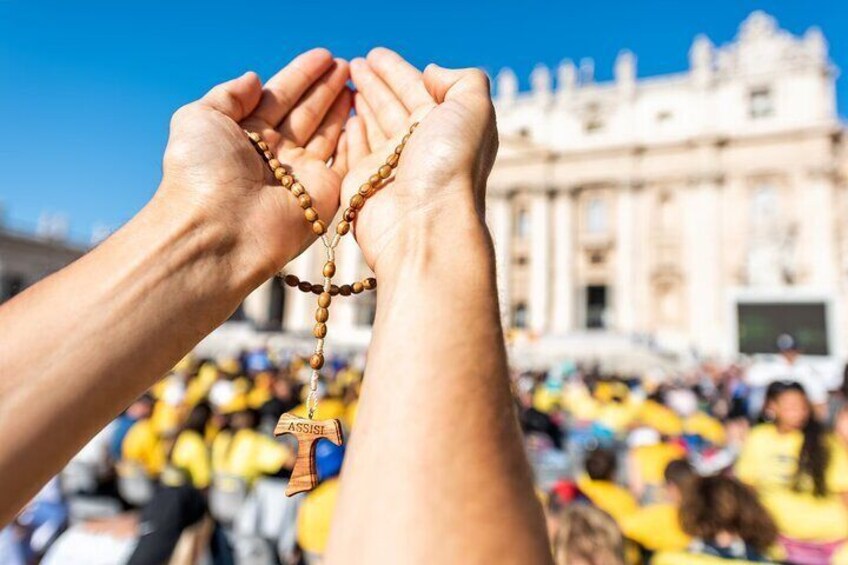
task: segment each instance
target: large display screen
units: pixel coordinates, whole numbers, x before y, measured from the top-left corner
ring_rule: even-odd
[[[822,302],[784,303],[757,302],[745,303],[739,302],[737,306],[738,334],[738,344],[739,352],[745,354],[774,353],[778,351],[776,341],[780,334],[787,333],[794,336],[802,353],[810,355],[828,355],[830,351],[827,328],[826,304]]]

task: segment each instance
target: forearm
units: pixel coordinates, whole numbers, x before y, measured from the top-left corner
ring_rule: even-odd
[[[399,258],[387,262],[399,268],[376,269],[379,282],[378,309],[358,419],[344,473],[342,493],[329,550],[330,563],[511,563],[543,563],[550,559],[540,506],[535,498],[510,395],[503,338],[498,313],[493,254],[487,232],[474,213],[455,213],[454,217],[430,226],[420,226],[421,237],[411,236],[412,244],[400,247]]]
[[[231,313],[258,276],[234,264],[236,241],[210,223],[187,218],[155,200],[114,236],[74,264],[39,283],[0,308],[0,437],[0,475],[4,486],[0,495],[0,523],[4,522],[95,433],[133,399],[165,373],[188,350]]]

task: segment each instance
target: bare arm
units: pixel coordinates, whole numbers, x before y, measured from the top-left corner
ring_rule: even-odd
[[[351,104],[344,83],[348,76],[346,65],[335,62],[327,51],[318,50],[302,55],[262,87],[257,76],[249,74],[214,88],[202,99],[179,110],[173,120],[160,189],[147,207],[110,239],[77,262],[31,288],[0,308],[0,491],[0,524],[5,523],[92,435],[163,374],[198,341],[229,316],[244,297],[309,243],[310,231],[294,198],[281,188],[243,134],[240,125],[261,132],[284,161],[293,167],[307,186],[322,217],[331,217],[337,206],[344,154],[333,171],[323,163],[333,153]]]
[[[378,160],[395,145],[410,123],[438,103],[421,122],[404,151],[395,182],[371,198],[360,214],[355,234],[379,280],[377,314],[357,423],[343,474],[342,490],[328,551],[330,563],[546,563],[551,559],[540,505],[535,497],[509,390],[504,343],[499,320],[491,243],[482,216],[485,184],[497,144],[487,80],[479,71],[449,71],[432,66],[423,75],[388,50],[375,50],[365,61],[352,61],[352,77],[363,98],[355,103],[361,118],[353,120],[348,129],[351,155],[359,153],[356,142],[373,147],[368,140],[390,139],[372,151]],[[342,192],[355,189],[358,171],[374,166],[370,157],[363,157],[364,167],[355,163]]]

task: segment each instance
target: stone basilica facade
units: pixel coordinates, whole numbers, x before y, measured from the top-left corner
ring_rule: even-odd
[[[838,118],[835,94],[836,69],[829,58],[826,40],[816,28],[799,37],[782,30],[771,16],[755,11],[741,25],[734,41],[718,47],[703,35],[693,39],[687,71],[638,79],[636,55],[624,50],[617,58],[612,82],[594,82],[591,61],[563,62],[555,71],[539,65],[532,73],[530,92],[521,92],[512,70],[501,70],[494,82],[501,148],[489,186],[488,219],[496,247],[503,322],[515,334],[550,343],[570,335],[597,333],[635,336],[666,349],[721,356],[769,351],[778,332],[792,331],[810,353],[842,357],[847,319],[845,313],[848,265],[848,204],[848,156],[843,125]],[[243,312],[261,325],[279,327],[292,333],[309,332],[314,298],[270,282],[245,301]],[[373,314],[373,298],[361,294],[333,306],[334,336],[342,332],[364,343]],[[352,280],[368,271],[352,257],[359,257],[351,237],[340,253],[340,279]],[[289,270],[297,274],[318,273],[321,260],[315,253],[303,255]]]

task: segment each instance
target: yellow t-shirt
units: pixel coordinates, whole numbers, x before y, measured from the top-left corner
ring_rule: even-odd
[[[340,483],[338,479],[334,478],[322,483],[315,489],[307,494],[298,512],[297,525],[297,541],[304,551],[320,555],[324,553],[326,546],[333,512],[335,508]]]
[[[359,400],[357,399],[348,404],[345,410],[343,421],[346,426],[348,430],[352,429],[356,419],[358,412],[358,408]]]
[[[211,478],[211,468],[208,449],[203,437],[195,431],[187,430],[179,434],[171,454],[170,464],[188,474],[193,485],[199,489],[204,489],[209,486]]]
[[[707,555],[689,553],[684,551],[663,551],[654,555],[650,562],[651,565],[754,565],[757,563],[746,560],[728,559]]]
[[[213,443],[212,452],[213,467],[216,474],[236,476],[250,483],[262,475],[277,473],[292,457],[292,453],[286,446],[269,437],[250,429],[245,429],[235,432],[223,432],[218,435]]]
[[[843,447],[831,436],[827,436],[826,442],[830,450],[830,460],[825,475],[828,493],[825,497],[813,497],[810,481],[802,481],[801,491],[794,491],[793,484],[798,465],[798,458],[803,442],[803,434],[799,431],[781,434],[773,424],[761,424],[753,429],[746,440],[735,468],[736,475],[757,490],[763,503],[769,510],[783,535],[799,540],[828,542],[848,537],[848,510],[841,498],[841,494],[848,492],[848,455]]]
[[[154,477],[159,475],[165,463],[165,454],[163,446],[151,420],[147,419],[142,419],[131,426],[122,443],[122,459],[140,466],[149,476]]]
[[[315,415],[315,419],[341,419],[344,417],[346,408],[342,400],[335,398],[329,397],[319,400],[317,405]],[[289,412],[297,417],[306,418],[308,413],[306,404],[300,404]]]
[[[653,400],[647,400],[641,404],[637,420],[643,425],[655,429],[661,434],[670,437],[675,437],[680,435],[683,430],[683,425],[679,416],[671,409]]]
[[[640,508],[637,512],[625,518],[621,524],[622,531],[626,537],[638,543],[650,551],[670,551],[683,550],[688,547],[691,540],[690,536],[683,531],[680,525],[678,508],[674,504],[664,503],[659,503]]]
[[[578,488],[590,499],[593,504],[610,515],[619,525],[627,517],[635,513],[638,508],[637,502],[631,493],[623,487],[611,481],[594,481],[584,474],[577,481]]]
[[[638,447],[631,451],[631,457],[633,458],[642,483],[646,485],[659,486],[664,484],[664,476],[665,470],[670,462],[685,456],[685,450],[680,446],[676,444],[664,443]]]
[[[684,425],[684,429],[686,433],[700,436],[714,445],[723,445],[726,441],[726,436],[724,428],[720,421],[703,412],[699,411],[694,414],[685,420]]]

